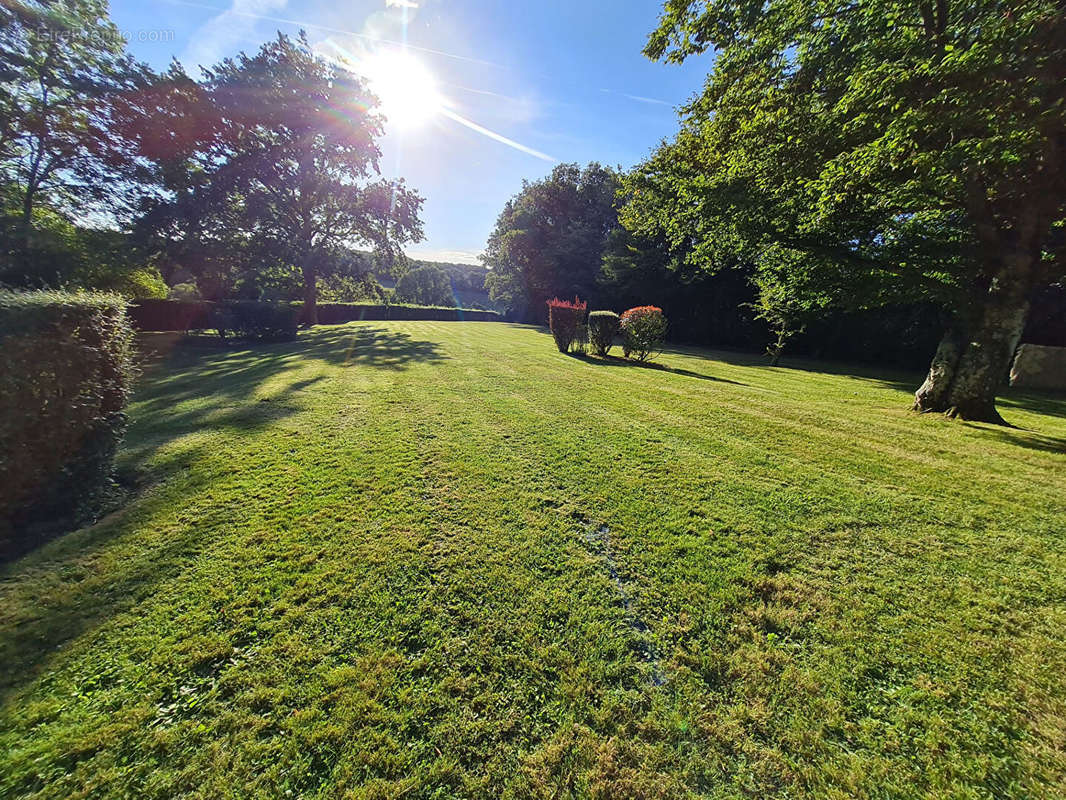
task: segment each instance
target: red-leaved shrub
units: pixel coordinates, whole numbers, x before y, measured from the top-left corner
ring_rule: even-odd
[[[549,327],[559,351],[564,354],[568,352],[577,334],[579,327],[583,324],[587,304],[575,297],[573,301],[566,301],[555,298],[548,301],[549,313]]]
[[[654,306],[642,306],[629,309],[622,314],[620,324],[623,341],[623,352],[627,358],[633,355],[637,360],[644,361],[660,351],[665,338],[667,323],[661,309]]]

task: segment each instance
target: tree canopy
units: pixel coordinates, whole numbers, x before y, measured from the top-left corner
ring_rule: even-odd
[[[439,267],[428,265],[412,269],[402,276],[397,283],[394,296],[397,302],[435,306],[457,306],[453,293],[451,282],[447,273]]]
[[[54,278],[49,258],[37,259],[38,250],[50,250],[56,239],[38,224],[49,217],[34,214],[42,204],[58,213],[84,215],[96,208],[121,206],[127,196],[122,178],[126,164],[124,138],[112,135],[112,113],[118,98],[144,86],[150,72],[127,54],[123,38],[108,17],[105,0],[32,0],[0,5],[0,177],[5,225],[4,280],[19,285],[43,284]]]
[[[713,269],[736,255],[784,276],[812,299],[872,305],[908,298],[935,299],[949,314],[950,327],[927,382],[916,396],[919,410],[948,410],[974,419],[999,420],[993,404],[1022,329],[1031,293],[1064,275],[1062,224],[1066,213],[1066,104],[1066,21],[1060,4],[1049,0],[904,3],[893,0],[839,0],[808,5],[787,0],[686,2],[670,1],[646,48],[648,56],[676,61],[713,49],[717,54],[704,92],[685,109],[681,133],[638,169],[649,196],[637,194],[622,218],[638,232],[652,225],[667,234],[670,247],[686,246],[688,260]]]
[[[523,320],[541,322],[547,315],[546,301],[552,297],[589,296],[595,291],[608,235],[617,224],[616,195],[620,178],[615,170],[592,162],[583,168],[576,164],[557,165],[543,180],[523,183],[522,190],[507,202],[488,241],[482,261],[491,270],[485,281],[491,297]]]
[[[167,77],[166,89],[152,107],[153,119],[169,111],[179,132],[159,140],[156,121],[149,136],[141,137],[145,154],[152,158],[162,192],[146,208],[145,225],[178,257],[197,251],[241,249],[259,264],[294,265],[302,274],[306,322],[314,322],[318,277],[336,258],[339,249],[363,244],[392,255],[406,242],[421,240],[420,197],[402,182],[377,179],[381,119],[374,111],[376,100],[360,78],[313,54],[305,39],[294,40],[281,34],[253,56],[239,55],[208,70],[202,84],[192,84],[176,66]]]

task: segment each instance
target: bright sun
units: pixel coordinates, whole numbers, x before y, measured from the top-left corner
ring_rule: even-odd
[[[386,118],[388,124],[402,131],[415,129],[429,121],[441,109],[443,101],[433,76],[423,64],[406,52],[397,50],[388,50],[373,54],[360,61],[359,70],[367,79],[371,89],[381,102],[381,112]]]

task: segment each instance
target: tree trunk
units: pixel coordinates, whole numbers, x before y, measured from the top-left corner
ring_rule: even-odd
[[[34,193],[31,188],[27,188],[23,197],[20,224],[20,236],[22,243],[23,255],[28,259],[31,249],[34,229],[33,225]]]
[[[975,421],[1007,425],[995,408],[995,397],[1005,384],[1013,356],[1024,328],[1029,306],[1029,282],[1026,278],[1033,263],[1020,264],[1016,261],[1011,269],[999,269],[990,289],[982,294],[979,305],[963,328],[949,330],[942,340],[933,358],[927,378],[915,395],[915,410],[923,412],[944,412],[950,416]]]
[[[966,347],[966,338],[958,328],[952,327],[945,332],[933,357],[926,380],[916,392],[914,409],[923,412],[946,410],[948,397],[953,384],[954,376],[962,354]]]
[[[303,324],[309,326],[317,324],[317,272],[312,262],[308,261],[303,267],[303,300],[304,304],[301,315]],[[306,258],[311,258],[309,253]]]

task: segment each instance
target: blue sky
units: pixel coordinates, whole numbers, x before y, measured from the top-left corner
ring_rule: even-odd
[[[676,108],[699,89],[711,64],[706,56],[678,66],[650,62],[639,53],[662,8],[655,0],[622,1],[558,0],[523,2],[516,0],[145,0],[112,0],[111,17],[127,36],[130,50],[139,58],[160,69],[176,56],[194,76],[199,64],[210,64],[242,50],[251,52],[278,30],[293,33],[304,27],[312,44],[324,54],[348,54],[359,60],[383,51],[394,53],[405,36],[409,47],[404,66],[413,59],[435,85],[444,110],[417,114],[422,104],[407,98],[419,118],[416,124],[390,123],[383,144],[382,174],[403,177],[426,198],[423,213],[427,241],[407,248],[412,256],[474,263],[506,199],[519,190],[522,180],[544,177],[556,162],[597,162],[631,167],[677,129]]]

